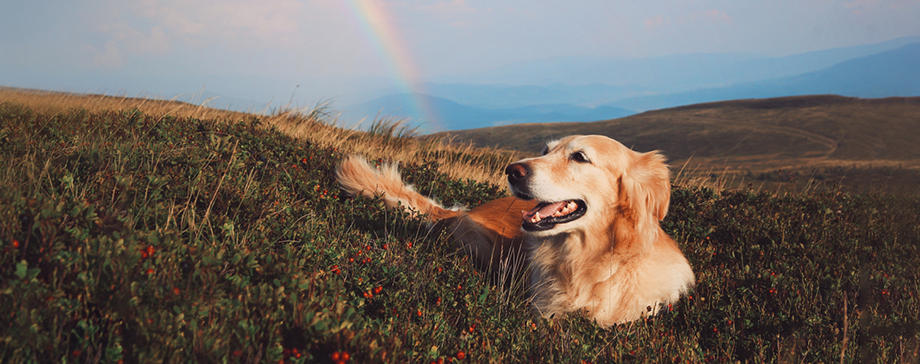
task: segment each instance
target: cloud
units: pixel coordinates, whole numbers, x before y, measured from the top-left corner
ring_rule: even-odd
[[[128,57],[136,55],[164,54],[178,45],[202,46],[216,44],[233,48],[267,47],[290,46],[300,34],[299,18],[304,11],[304,3],[294,0],[267,0],[258,2],[235,0],[208,0],[192,2],[177,0],[143,0],[136,2],[111,1],[104,4],[97,20],[93,23],[96,31],[103,39],[86,48],[93,54],[93,63],[99,66],[110,67],[121,66]]]
[[[708,9],[710,10],[705,10],[693,16],[701,20],[714,22],[725,23],[729,23],[733,21],[732,17],[730,16],[724,11],[717,9]]]
[[[673,17],[662,15],[657,15],[645,18],[643,22],[644,27],[648,29],[657,29],[672,26],[683,27],[689,25],[695,26],[701,23],[716,24],[728,24],[733,22],[733,18],[724,11],[717,9],[706,9],[708,10],[694,11]]]
[[[277,0],[253,1],[229,0],[210,0],[191,2],[175,0],[162,1],[146,0],[139,4],[139,14],[155,24],[160,24],[169,30],[173,35],[191,38],[214,38],[228,40],[248,40],[273,44],[282,42],[298,32],[299,28],[298,18],[304,10],[304,3],[294,0]]]
[[[661,15],[651,17],[644,19],[644,26],[649,29],[656,28],[660,27],[668,22],[667,18]]]

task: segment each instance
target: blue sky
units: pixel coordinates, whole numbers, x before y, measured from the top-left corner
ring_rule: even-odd
[[[304,99],[337,98],[368,84],[384,84],[402,76],[393,74],[390,50],[380,48],[380,39],[367,29],[351,0],[283,0],[125,1],[107,0],[71,1],[6,1],[0,4],[0,85],[114,93],[182,94],[206,89],[244,96],[269,95],[277,100],[295,92]],[[920,34],[920,0],[775,0],[769,1],[701,0],[625,1],[603,0],[577,1],[378,0],[373,2],[385,12],[420,80],[463,80],[465,76],[531,60],[564,57],[636,58],[692,53],[747,53],[778,56],[819,49],[864,44]]]

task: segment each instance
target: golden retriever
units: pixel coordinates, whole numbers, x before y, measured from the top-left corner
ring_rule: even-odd
[[[370,197],[381,196],[388,207],[400,207],[423,215],[452,233],[452,237],[469,250],[480,264],[493,266],[523,246],[530,265],[529,287],[535,309],[548,318],[575,311],[582,311],[604,328],[656,314],[660,308],[674,302],[695,283],[694,273],[676,243],[658,225],[668,211],[670,196],[669,172],[662,155],[656,152],[638,153],[607,137],[573,135],[548,143],[542,156],[520,160],[505,168],[513,197],[499,198],[467,211],[459,208],[447,209],[404,184],[394,165],[385,165],[376,170],[361,157],[351,156],[342,161],[336,171],[338,181],[348,192]]]

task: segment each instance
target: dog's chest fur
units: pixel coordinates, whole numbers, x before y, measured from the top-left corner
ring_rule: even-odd
[[[555,235],[547,238],[526,237],[526,242],[532,266],[530,284],[534,306],[544,317],[553,317],[569,312],[582,310],[602,326],[608,326],[637,319],[645,315],[655,315],[660,305],[674,301],[693,284],[693,273],[685,258],[678,252],[675,256],[666,249],[657,249],[654,254],[637,254],[629,252],[615,251],[610,244],[587,244],[585,239],[609,239],[609,237],[591,237],[579,232]],[[592,251],[587,249],[592,246],[605,246],[609,248]]]

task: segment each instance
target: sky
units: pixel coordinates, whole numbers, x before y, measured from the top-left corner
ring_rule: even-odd
[[[91,92],[160,95],[215,91],[238,97],[310,100],[334,99],[356,93],[363,87],[401,87],[412,91],[427,81],[461,82],[470,75],[527,61],[560,57],[640,58],[693,53],[744,53],[777,56],[822,49],[879,42],[899,37],[920,35],[920,0],[671,0],[647,1],[587,0],[572,2],[527,0],[273,0],[130,1],[112,0],[40,0],[0,2],[0,85]]]

